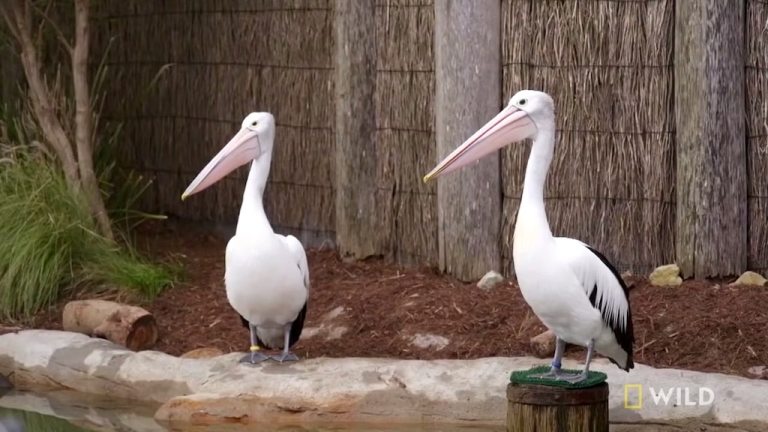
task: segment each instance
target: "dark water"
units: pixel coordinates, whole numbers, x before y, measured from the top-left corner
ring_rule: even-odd
[[[146,405],[139,405],[128,402],[101,399],[72,392],[55,392],[48,394],[40,394],[12,391],[0,397],[0,432],[31,432],[35,431],[46,432],[115,431],[131,431],[162,432],[169,430],[156,423],[153,417],[154,407]]]
[[[409,426],[331,425],[281,426],[236,424],[207,426],[165,426],[158,423],[152,418],[157,406],[137,404],[129,401],[108,400],[72,392],[55,392],[44,394],[12,391],[0,397],[0,432],[72,432],[95,431],[144,432],[166,432],[170,431],[189,432],[240,432],[244,431],[317,432],[471,432],[502,432],[505,428],[481,427],[433,426]]]
[[[31,412],[7,409],[0,409],[0,431],[7,432],[41,431],[52,432],[86,431],[89,429],[84,429],[74,425],[66,420]]]

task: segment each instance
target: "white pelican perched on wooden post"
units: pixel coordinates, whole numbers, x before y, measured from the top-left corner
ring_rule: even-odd
[[[627,372],[633,366],[633,344],[634,340],[628,289],[617,271],[602,254],[580,241],[568,238],[553,237],[546,217],[543,195],[546,177],[553,155],[555,140],[554,104],[550,96],[542,92],[525,90],[519,92],[512,97],[507,107],[457,148],[424,177],[424,181],[455,170],[511,143],[532,137],[533,143],[526,170],[523,192],[514,232],[513,261],[522,295],[538,317],[557,336],[555,353],[550,372],[539,376],[576,383],[587,378],[593,351],[603,354]],[[587,347],[587,356],[584,371],[579,374],[567,374],[561,371],[561,361],[566,342]]]
[[[248,322],[251,338],[250,354],[242,358],[241,362],[256,364],[270,358],[259,351],[261,347],[283,350],[281,355],[270,357],[281,362],[298,360],[297,356],[289,351],[298,340],[303,328],[310,284],[307,258],[301,243],[293,236],[285,236],[274,233],[264,211],[262,200],[270,168],[275,132],[275,121],[271,113],[250,113],[243,122],[240,130],[229,142],[202,170],[182,195],[182,199],[203,190],[244,164],[252,162],[244,193],[235,236],[229,241],[226,250],[225,284],[228,299],[233,308]]]

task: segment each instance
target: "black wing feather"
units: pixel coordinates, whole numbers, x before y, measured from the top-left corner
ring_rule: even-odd
[[[305,304],[295,320],[293,322],[291,326],[290,334],[289,339],[289,347],[291,347],[297,343],[302,333],[306,316],[307,310],[307,302]]]
[[[594,248],[587,246],[587,249],[597,256],[605,266],[609,269],[621,286],[627,302],[627,308],[626,327],[622,328],[618,319],[608,314],[604,304],[597,301],[597,285],[594,286],[589,297],[591,304],[600,311],[604,322],[611,328],[616,338],[618,343],[627,354],[626,371],[634,367],[633,356],[633,348],[634,338],[630,302],[629,290],[624,281],[614,266],[610,263],[606,257]],[[613,359],[609,359],[614,363],[618,365]]]

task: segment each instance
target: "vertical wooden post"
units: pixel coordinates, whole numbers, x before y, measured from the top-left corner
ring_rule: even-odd
[[[448,154],[501,110],[501,56],[500,35],[501,29],[500,0],[435,0],[436,114],[436,137],[438,161]],[[438,225],[439,257],[441,268],[463,280],[475,280],[491,269],[499,270],[501,263],[500,240],[501,207],[500,164],[498,155],[491,155],[472,166],[438,179]]]
[[[375,41],[375,9],[374,0],[335,0],[335,102],[336,118],[335,122],[336,222],[337,245],[342,256],[361,258],[384,253],[386,235],[381,222],[384,218],[377,198],[376,171],[375,112],[374,101],[376,48]]]
[[[744,0],[677,0],[675,20],[675,89],[677,178],[676,250],[677,262],[684,276],[703,277],[738,274],[745,269],[747,262],[747,179],[744,83]]]
[[[507,390],[508,405],[507,410],[507,432],[557,432],[561,431],[576,432],[609,432],[609,411],[608,407],[609,391],[608,384],[604,382],[596,386],[587,388],[571,389],[539,385],[509,383]]]

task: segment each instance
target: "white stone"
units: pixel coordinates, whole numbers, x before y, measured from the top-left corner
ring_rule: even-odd
[[[729,284],[729,286],[742,285],[764,286],[768,280],[760,274],[752,271],[746,271],[735,281]]]
[[[682,279],[680,276],[680,268],[675,264],[669,264],[657,267],[649,276],[649,280],[652,285],[659,286],[677,286],[682,284]]]
[[[490,271],[485,274],[477,284],[477,287],[484,290],[489,290],[493,288],[500,283],[504,281],[503,276],[499,273],[495,271]]]
[[[423,334],[419,333],[414,335],[410,338],[411,343],[415,346],[419,348],[426,349],[433,349],[439,351],[446,347],[450,342],[447,338],[439,335],[429,334]]]
[[[311,327],[305,328],[302,332],[301,339],[308,339],[320,337],[327,341],[339,339],[349,330],[346,326],[330,324],[330,325],[323,324],[319,327]]]
[[[255,367],[237,363],[242,354],[234,353],[207,359],[183,359],[153,351],[133,352],[104,340],[95,339],[79,334],[54,331],[29,330],[0,336],[0,373],[9,375],[20,390],[43,386],[164,404],[156,414],[157,419],[182,424],[192,419],[214,423],[242,419],[264,422],[317,421],[422,422],[502,425],[506,414],[506,387],[510,371],[543,364],[543,360],[529,357],[431,361],[364,358],[315,358],[289,364],[270,362]],[[665,424],[695,420],[709,423],[755,422],[754,430],[768,427],[768,381],[718,374],[669,369],[657,369],[638,364],[627,374],[603,358],[593,361],[593,369],[607,373],[610,390],[609,409],[612,422]],[[702,392],[715,396],[711,404],[694,406],[654,403],[652,392],[675,390],[687,389],[694,400]],[[644,406],[637,410],[624,408],[624,384],[642,384]],[[582,368],[581,362],[566,360],[563,367]]]
[[[329,326],[325,338],[327,340],[332,340],[339,339],[348,331],[348,327],[344,326]]]
[[[759,365],[761,366],[754,366],[749,368],[747,372],[751,374],[758,378],[768,378],[768,367],[764,365]]]
[[[341,338],[348,330],[348,326],[338,325],[332,322],[335,319],[344,314],[345,310],[344,306],[338,306],[323,316],[320,321],[321,321],[320,326],[316,327],[307,327],[302,332],[301,339],[309,339],[317,337],[322,337],[327,341]]]
[[[338,306],[323,316],[322,320],[325,321],[329,321],[337,318],[343,314],[344,314],[345,310],[346,310],[344,306]]]

